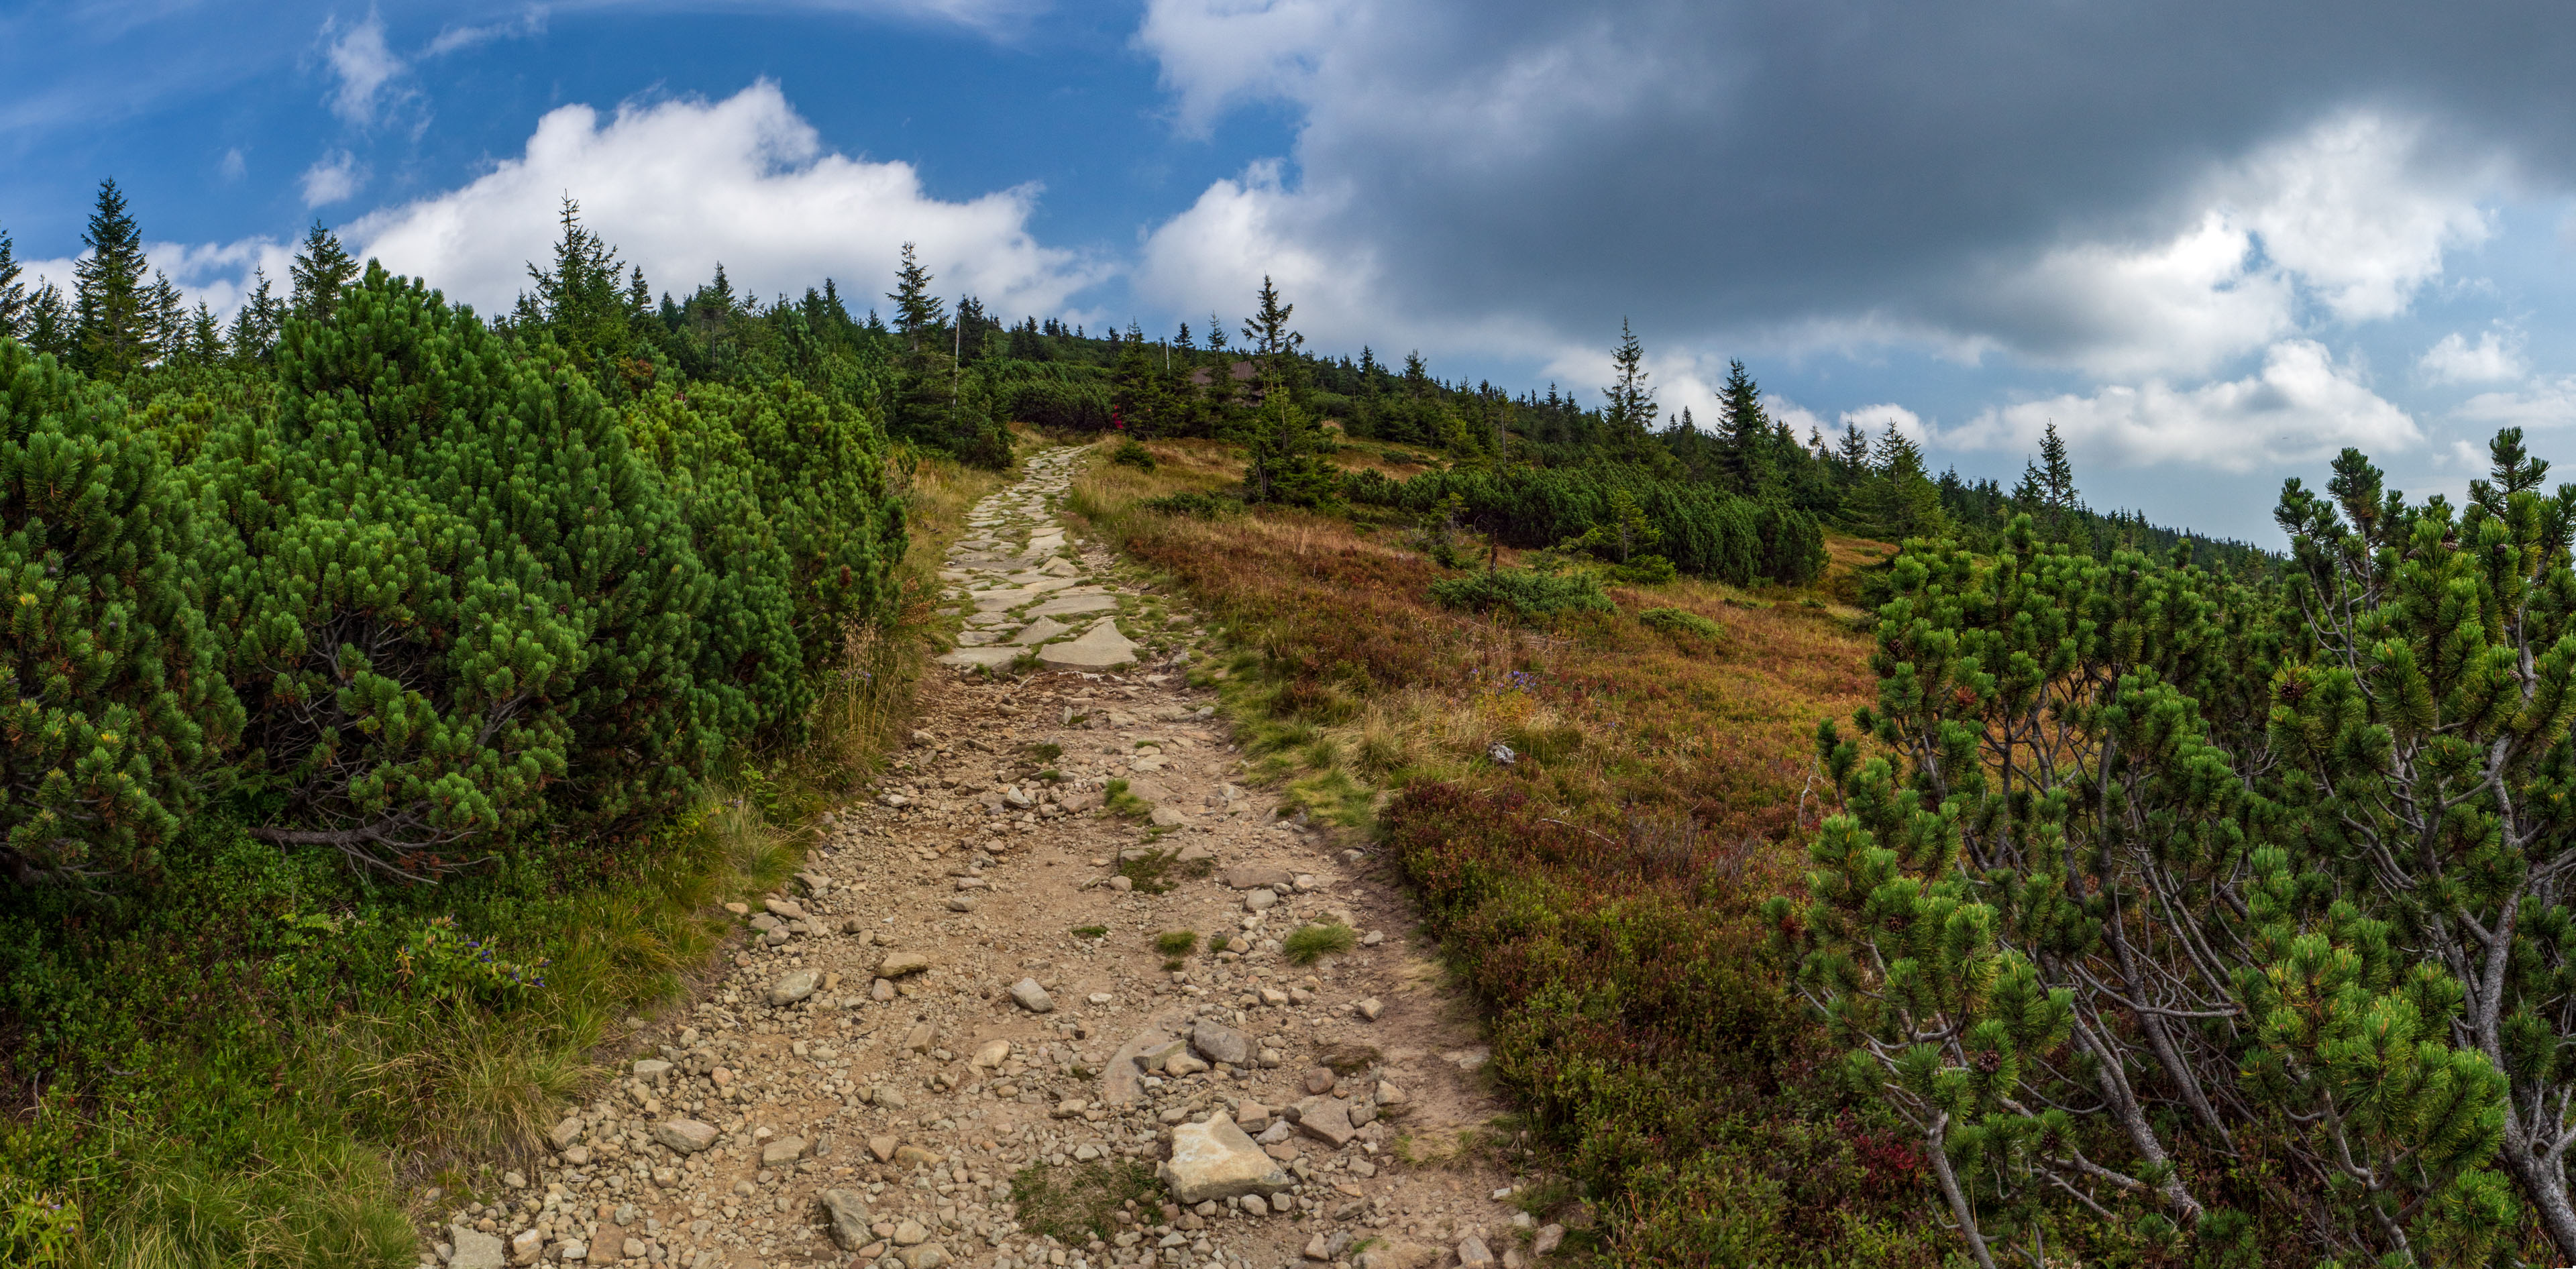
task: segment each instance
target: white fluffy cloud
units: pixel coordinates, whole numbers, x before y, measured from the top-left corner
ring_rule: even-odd
[[[2188,230],[2170,239],[2138,246],[2088,241],[2052,249],[2032,264],[2005,271],[1968,307],[1988,319],[1990,333],[1959,331],[1960,336],[1985,335],[1982,345],[2003,344],[2041,361],[2070,365],[2102,377],[2204,372],[2294,328],[2294,287],[2276,271],[2254,268],[2255,243],[2243,223],[2214,209]]]
[[[452,25],[443,28],[424,49],[423,57],[434,58],[498,40],[528,38],[543,34],[549,13],[542,5],[530,6],[515,20],[478,25]]]
[[[327,19],[321,32],[328,42],[325,55],[338,83],[331,100],[332,110],[345,122],[362,127],[374,122],[381,94],[405,68],[403,61],[389,49],[381,19],[372,10],[366,19],[345,29],[336,39],[331,38],[338,23]]]
[[[344,201],[354,196],[363,183],[364,175],[354,154],[343,148],[327,154],[306,170],[299,179],[302,200],[309,209]]]
[[[2495,391],[2475,395],[2453,412],[2462,421],[2489,426],[2557,427],[2576,422],[2576,376],[2561,376],[2542,380],[2519,392]]]
[[[2180,389],[2155,379],[2138,386],[2111,386],[2089,395],[2068,394],[1991,410],[1938,437],[1944,444],[1973,449],[2032,450],[2050,422],[2077,450],[2120,466],[2195,465],[2236,473],[2314,459],[2350,445],[2378,453],[2415,447],[2424,437],[2404,410],[2376,395],[2353,366],[2337,362],[2323,344],[2291,338],[2271,345],[2260,370],[2245,378]]]
[[[2517,332],[2484,331],[2473,345],[2458,331],[2446,335],[2423,354],[2417,366],[2426,379],[2435,383],[2483,383],[2517,380],[2529,371],[2522,355],[2523,340]]]
[[[1361,8],[1348,0],[1152,0],[1135,39],[1138,46],[1157,57],[1164,86],[1176,94],[1179,119],[1185,129],[1200,133],[1228,107],[1249,100],[1300,96],[1316,70],[1316,59],[1343,36]]]
[[[2497,191],[2507,172],[2500,156],[2437,154],[2421,124],[2362,110],[2328,120],[2296,138],[2266,148],[2221,177],[2216,188],[2234,206],[2272,264],[2299,282],[2330,315],[2346,321],[2385,319],[2405,311],[2417,290],[2439,275],[2448,251],[2484,241],[2493,228],[2480,199]]]
[[[568,192],[581,206],[583,219],[661,289],[679,293],[708,278],[721,262],[738,291],[761,297],[797,293],[829,276],[858,307],[890,286],[901,243],[912,240],[945,295],[976,294],[998,313],[1060,312],[1072,294],[1103,275],[1102,267],[1071,252],[1042,246],[1026,229],[1037,191],[1023,186],[956,203],[929,197],[910,164],[861,160],[830,152],[772,82],[762,81],[723,101],[682,100],[621,108],[607,119],[588,106],[565,106],[543,116],[523,153],[462,188],[368,215],[342,231],[355,249],[488,310],[506,306],[527,284],[526,265],[549,255],[560,198]]]
[[[1865,435],[1874,439],[1892,425],[1901,434],[1919,443],[1934,440],[1933,432],[1913,410],[1893,403],[1883,403],[1843,412],[1839,420],[1844,427],[1856,427]]]

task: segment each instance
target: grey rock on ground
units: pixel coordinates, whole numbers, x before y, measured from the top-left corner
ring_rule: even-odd
[[[1253,1054],[1250,1040],[1239,1031],[1212,1021],[1202,1021],[1192,1030],[1191,1046],[1210,1062],[1221,1062],[1237,1067],[1245,1066]]]
[[[872,1214],[863,1194],[852,1189],[826,1189],[817,1196],[828,1221],[827,1232],[836,1245],[847,1251],[856,1251],[875,1239],[870,1227]]]
[[[813,994],[821,982],[821,975],[817,970],[805,969],[787,974],[772,985],[768,992],[768,1001],[773,1008],[798,1002]]]
[[[1172,1132],[1171,1157],[1160,1166],[1158,1176],[1172,1191],[1175,1201],[1184,1205],[1235,1198],[1247,1194],[1274,1194],[1290,1188],[1293,1183],[1285,1171],[1229,1118],[1220,1113],[1203,1122],[1180,1124]]]
[[[692,1119],[680,1118],[665,1121],[654,1126],[652,1136],[663,1145],[679,1153],[686,1154],[702,1151],[713,1145],[719,1132],[711,1125]]]
[[[449,1269],[505,1269],[505,1249],[500,1236],[478,1232],[463,1225],[454,1225],[451,1230],[451,1240],[454,1250],[448,1262]]]

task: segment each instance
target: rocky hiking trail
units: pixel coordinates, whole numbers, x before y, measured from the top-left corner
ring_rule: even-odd
[[[1238,785],[1246,766],[1211,698],[1182,679],[1196,623],[1124,576],[1113,557],[1074,546],[1053,513],[1085,451],[1053,448],[1029,458],[1024,479],[979,503],[943,574],[970,623],[946,675],[922,683],[918,731],[866,799],[827,815],[795,888],[742,908],[746,941],[701,996],[644,1025],[624,1075],[549,1131],[541,1164],[502,1176],[491,1201],[443,1211],[422,1244],[452,1269],[558,1262],[709,1269],[1178,1266],[1400,1269],[1528,1263],[1564,1236],[1506,1204],[1515,1182],[1496,1152],[1458,1148],[1502,1108],[1481,1086],[1478,1030],[1413,933],[1409,903],[1373,856],[1278,815],[1276,799]],[[1104,1239],[1063,1215],[1085,1199],[1111,1214]],[[1021,679],[980,674],[1033,651],[1043,668]],[[1291,949],[1318,942],[1337,949],[1298,965]]]

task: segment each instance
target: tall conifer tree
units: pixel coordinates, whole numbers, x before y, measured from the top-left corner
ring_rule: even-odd
[[[1624,450],[1640,450],[1646,442],[1659,408],[1654,399],[1654,389],[1646,383],[1650,373],[1643,369],[1642,345],[1633,333],[1627,320],[1623,318],[1621,340],[1613,355],[1618,381],[1605,389],[1604,419],[1611,431],[1614,444]]]
[[[284,305],[273,295],[273,284],[261,268],[254,271],[255,285],[236,315],[228,335],[231,356],[243,365],[266,361],[273,351],[284,316]]]
[[[359,269],[334,234],[317,219],[290,268],[293,289],[291,307],[294,315],[316,321],[328,321],[336,311],[343,291],[358,277]]]
[[[78,365],[94,377],[114,379],[144,367],[154,355],[152,295],[144,280],[149,268],[139,229],[113,179],[103,181],[83,239],[90,253],[75,265],[74,327],[72,340]]]
[[[32,350],[68,359],[75,349],[74,336],[76,321],[74,311],[58,285],[47,283],[38,288],[28,298],[23,340]]]
[[[179,360],[185,355],[190,337],[189,319],[183,299],[177,287],[165,272],[156,271],[154,284],[149,293],[150,325],[154,360],[159,363]]]
[[[15,258],[12,240],[5,230],[0,230],[0,337],[24,339],[30,319],[27,290],[21,278],[22,267]]]
[[[1769,419],[1762,405],[1760,391],[1741,360],[1731,362],[1729,374],[1721,390],[1722,411],[1718,429],[1721,464],[1725,479],[1737,493],[1758,497],[1774,484],[1773,441]]]
[[[930,292],[929,285],[935,279],[916,258],[915,244],[906,241],[901,248],[902,267],[898,271],[898,289],[886,296],[896,307],[896,330],[906,337],[912,349],[919,352],[924,339],[945,322],[944,302]]]

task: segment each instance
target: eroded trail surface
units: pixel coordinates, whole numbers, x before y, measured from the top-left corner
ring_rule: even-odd
[[[1033,646],[1050,667],[1018,681],[961,677],[928,683],[913,746],[869,795],[834,815],[795,890],[745,912],[747,941],[728,976],[692,1007],[654,1024],[628,1076],[551,1133],[546,1165],[433,1235],[452,1266],[546,1261],[747,1268],[1518,1265],[1562,1236],[1498,1201],[1514,1181],[1490,1155],[1455,1155],[1460,1131],[1492,1117],[1477,1069],[1486,1054],[1465,1011],[1439,986],[1405,902],[1375,860],[1279,817],[1271,798],[1242,786],[1243,760],[1209,697],[1191,690],[1173,662],[1191,648],[1190,615],[1122,579],[1114,559],[1070,544],[1052,510],[1081,451],[1047,451],[1020,484],[991,496],[950,553],[958,597],[978,638],[952,664],[1007,661]],[[1307,926],[1349,926],[1349,949],[1297,964],[1283,945]],[[1107,1192],[1120,1201],[1103,1239],[1047,1214]],[[1116,778],[1152,812],[1103,806]],[[1177,957],[1155,944],[1191,931],[1197,946]]]

